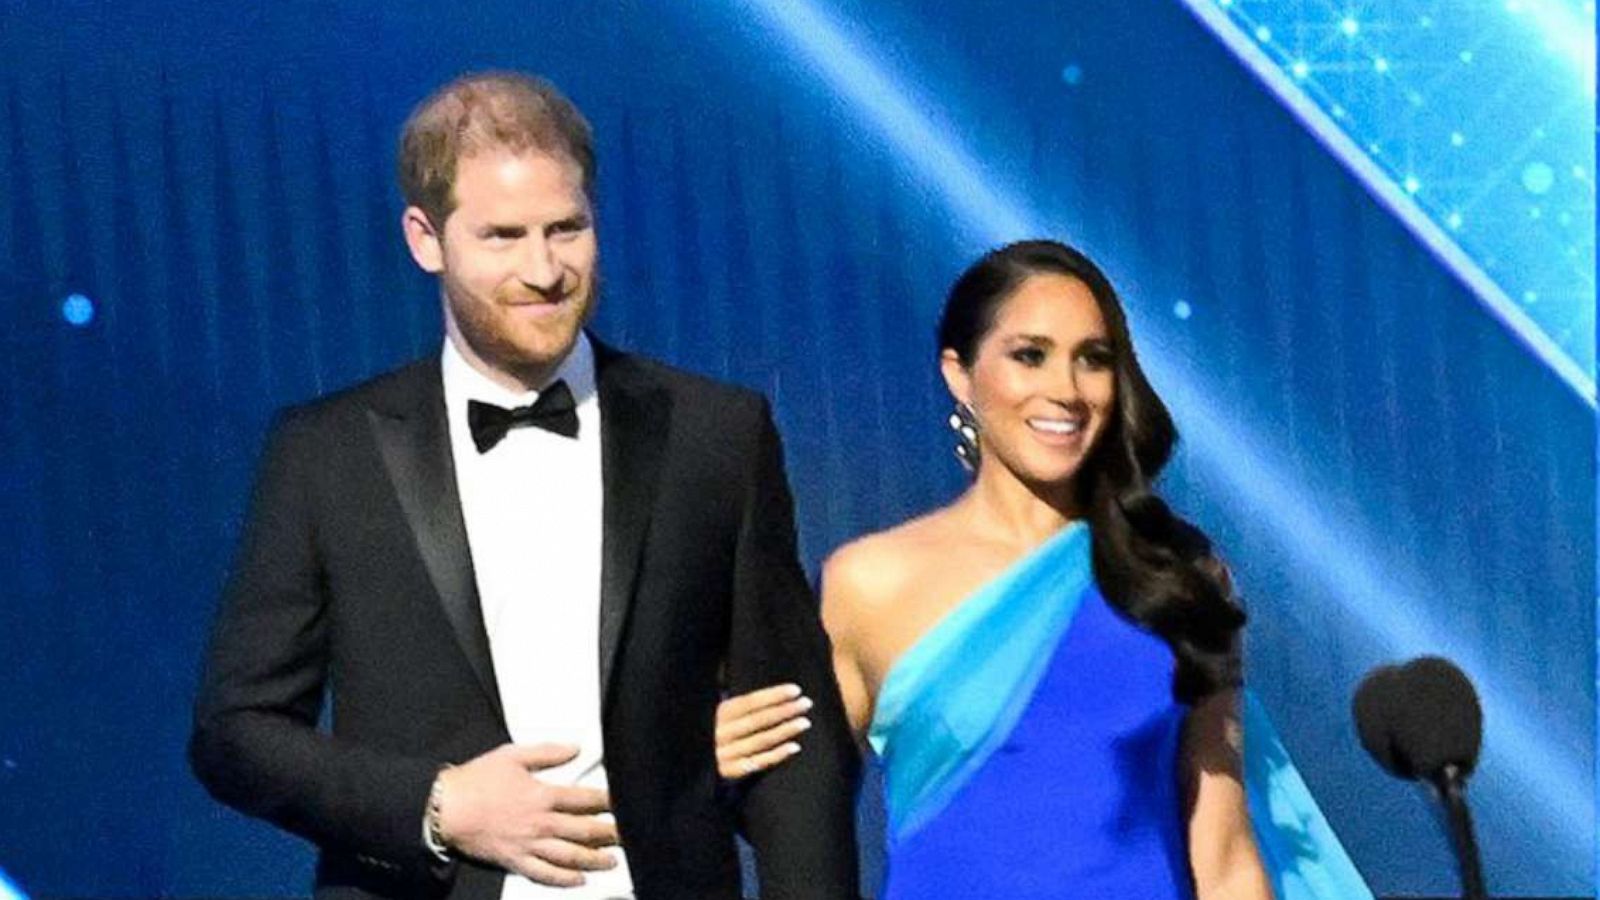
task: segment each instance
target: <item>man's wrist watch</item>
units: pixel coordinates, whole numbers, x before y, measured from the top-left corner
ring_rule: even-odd
[[[446,766],[440,769],[433,782],[428,797],[424,819],[423,839],[427,849],[443,862],[451,859],[450,849],[444,838],[441,825],[443,797],[443,773],[450,767]]]

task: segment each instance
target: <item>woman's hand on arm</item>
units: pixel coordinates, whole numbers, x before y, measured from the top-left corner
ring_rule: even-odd
[[[800,751],[800,745],[796,740],[811,724],[804,714],[811,709],[812,701],[803,695],[797,685],[783,683],[724,700],[718,706],[716,716],[716,755],[719,773],[724,779],[736,780],[772,768]]]

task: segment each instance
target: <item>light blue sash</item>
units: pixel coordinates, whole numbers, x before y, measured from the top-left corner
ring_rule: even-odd
[[[880,689],[868,740],[885,764],[891,839],[901,840],[936,815],[1006,737],[1022,715],[1055,650],[1092,583],[1088,528],[1076,521],[967,598],[925,634],[893,664]]]
[[[1272,879],[1277,900],[1372,900],[1372,893],[1339,842],[1294,765],[1258,699],[1248,690],[1242,692],[1241,713],[1245,747],[1244,772],[1249,809],[1257,843],[1266,869]]]
[[[884,763],[890,842],[903,841],[938,814],[1005,741],[1023,715],[1058,646],[1094,584],[1088,527],[1074,522],[972,594],[938,622],[893,664],[880,690],[867,740]],[[1245,690],[1241,710],[1245,742],[1245,785],[1258,846],[1278,900],[1372,900],[1372,895],[1314,801],[1257,699]]]

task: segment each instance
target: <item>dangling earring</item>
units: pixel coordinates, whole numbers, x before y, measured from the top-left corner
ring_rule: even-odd
[[[979,428],[972,406],[964,402],[957,402],[953,411],[947,420],[947,424],[956,435],[955,454],[964,469],[970,474],[975,474],[980,461]]]

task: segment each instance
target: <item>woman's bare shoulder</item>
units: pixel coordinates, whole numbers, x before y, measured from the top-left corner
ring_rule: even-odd
[[[955,534],[947,520],[947,511],[940,509],[884,530],[865,535],[838,548],[823,564],[823,588],[825,604],[831,597],[838,603],[865,611],[877,610],[891,604],[936,566],[931,565],[946,553]]]

